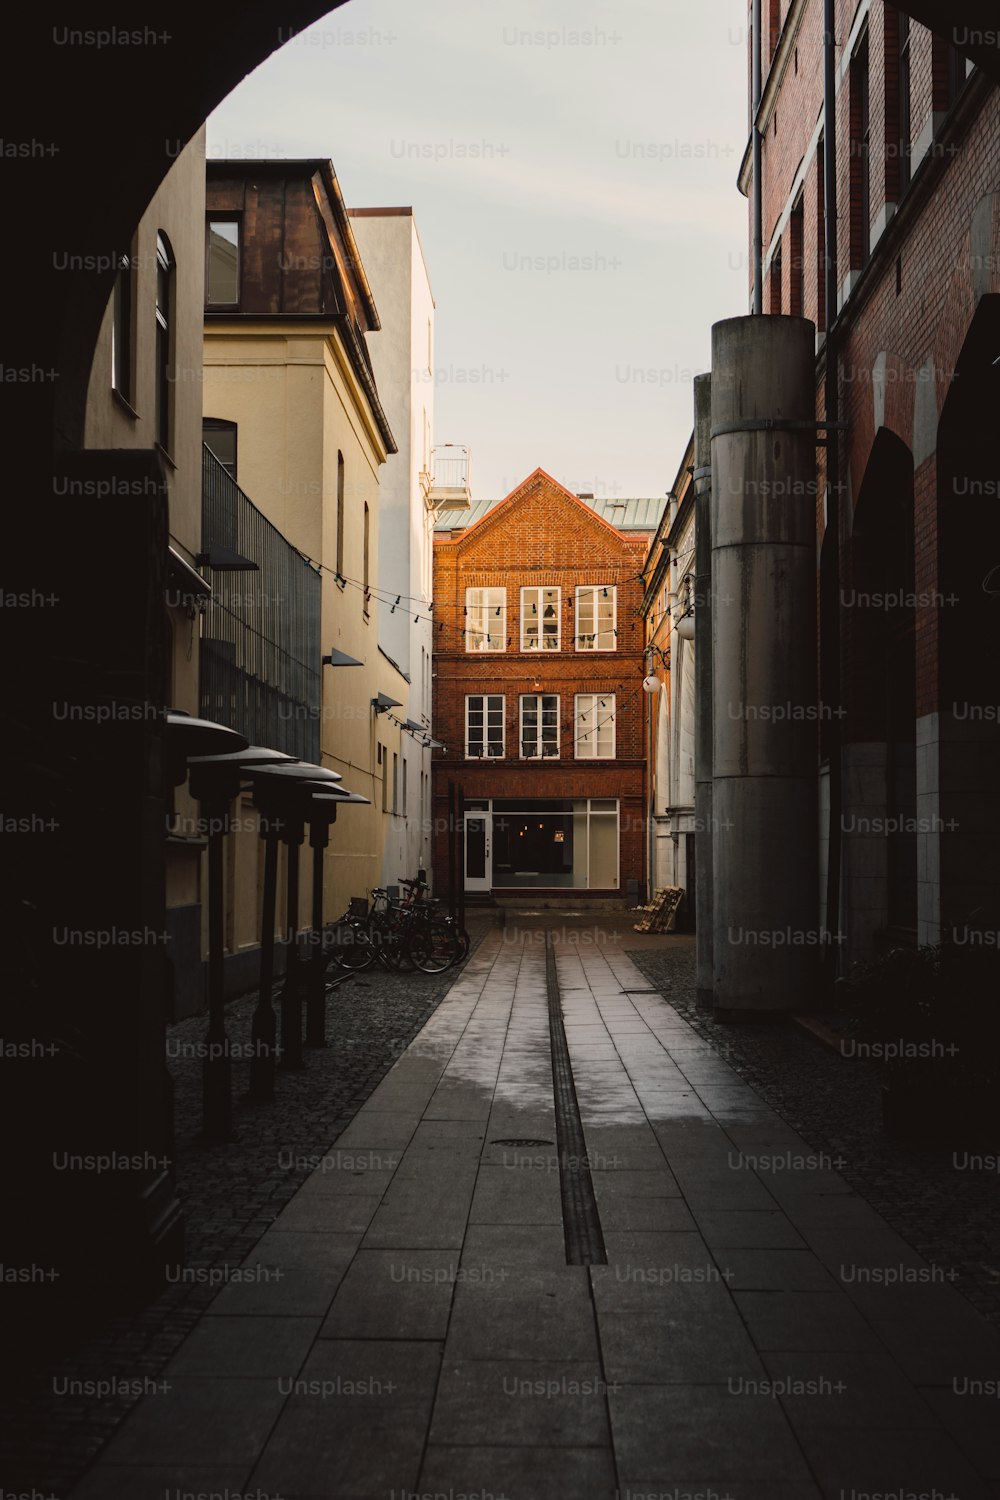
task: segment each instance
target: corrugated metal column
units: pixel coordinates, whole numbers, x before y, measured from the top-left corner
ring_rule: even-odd
[[[736,1019],[800,1007],[814,995],[819,943],[818,902],[817,731],[819,714],[816,647],[817,577],[815,522],[815,327],[803,318],[764,316],[729,319],[713,326],[711,396],[712,450],[713,902],[714,1005],[717,1013]]]
[[[696,376],[694,387],[695,596],[695,849],[696,975],[698,1004],[711,1005],[714,987],[713,956],[712,848],[713,810],[712,601],[711,463],[711,375]]]

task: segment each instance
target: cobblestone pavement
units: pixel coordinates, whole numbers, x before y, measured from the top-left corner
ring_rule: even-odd
[[[168,1066],[174,1083],[177,1179],[186,1217],[185,1267],[173,1269],[163,1292],[139,1312],[118,1317],[54,1367],[37,1373],[4,1413],[0,1455],[0,1494],[28,1490],[48,1500],[62,1500],[137,1400],[145,1384],[155,1380],[217,1292],[228,1269],[238,1267],[444,997],[460,969],[438,975],[390,973],[378,968],[359,975],[327,996],[327,1048],[306,1050],[306,1067],[302,1071],[278,1073],[273,1105],[252,1105],[244,1101],[250,1062],[233,1062],[234,1123],[240,1137],[233,1143],[204,1149],[196,1141],[201,1122],[201,1062],[197,1045],[205,1038],[205,1017],[192,1017],[168,1029]],[[234,1002],[227,1010],[228,1038],[248,1052],[254,994]],[[473,949],[497,920],[493,911],[466,914]],[[115,1383],[111,1394],[94,1395],[96,1382]]]
[[[882,1133],[878,1070],[872,1062],[838,1055],[795,1026],[740,1027],[716,1023],[696,1002],[694,938],[677,937],[669,947],[643,949],[641,936],[623,943],[639,969],[681,1015],[764,1100],[817,1151],[838,1159],[839,1173],[928,1261],[956,1273],[952,1283],[996,1326],[1000,1325],[1000,1162],[992,1158],[993,1171],[964,1168],[965,1153],[910,1151],[895,1144]]]

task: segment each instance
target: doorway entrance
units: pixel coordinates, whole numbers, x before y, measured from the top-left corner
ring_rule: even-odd
[[[467,892],[489,892],[492,886],[492,817],[488,809],[467,806],[464,813],[465,831],[465,888]]]

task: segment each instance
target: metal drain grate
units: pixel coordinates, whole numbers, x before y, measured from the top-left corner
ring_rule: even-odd
[[[588,1160],[566,1037],[551,932],[546,932],[546,980],[549,1010],[551,1051],[562,1204],[567,1265],[608,1264]]]
[[[555,1144],[552,1140],[528,1138],[502,1138],[492,1140],[489,1144],[512,1148],[535,1148],[545,1146],[551,1146]]]

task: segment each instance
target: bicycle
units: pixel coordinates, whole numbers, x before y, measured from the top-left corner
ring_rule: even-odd
[[[401,877],[399,882],[408,892],[403,899],[391,898],[386,888],[372,888],[371,905],[363,898],[353,898],[347,911],[336,927],[337,938],[331,948],[330,961],[339,967],[358,972],[379,961],[384,968],[401,970],[411,966],[430,973],[440,972],[467,957],[471,945],[468,934],[453,917],[439,913],[437,900],[422,896],[428,883],[420,876],[414,879]]]

